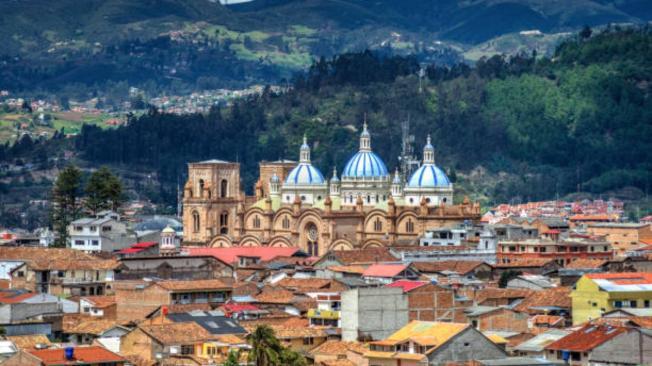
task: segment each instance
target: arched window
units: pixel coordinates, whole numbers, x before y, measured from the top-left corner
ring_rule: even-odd
[[[255,217],[254,215],[253,224],[254,228],[259,229],[261,225],[260,219],[258,215],[256,215]]]
[[[430,203],[431,201],[431,199],[430,198],[426,198],[426,203]]]
[[[367,203],[370,203],[371,201],[371,196],[369,195],[367,195]]]
[[[379,201],[379,196],[377,193],[375,197],[375,202],[378,203]]]
[[[202,198],[204,194],[204,191],[205,183],[203,179],[200,179],[199,182],[199,197]]]
[[[442,200],[445,204],[447,202],[447,198],[443,198],[444,199]]]
[[[406,232],[411,233],[415,232],[414,231],[414,224],[412,220],[410,219],[408,219],[406,223]]]
[[[225,211],[220,214],[220,233],[223,234],[228,234],[228,212]]]
[[[220,197],[223,198],[227,197],[228,195],[228,183],[226,179],[223,179],[220,184]]]
[[[306,228],[306,236],[307,242],[306,244],[309,256],[318,256],[319,252],[318,241],[319,235],[317,227],[314,223],[310,223]]]
[[[290,221],[288,217],[286,215],[282,220],[282,225],[283,229],[289,229],[290,227]]]
[[[382,230],[382,220],[381,222],[380,218],[376,218],[376,220],[374,222],[374,231],[379,232],[383,231]]]
[[[195,211],[194,211],[192,215],[193,219],[193,231],[194,233],[198,233],[200,230],[200,220],[199,213]]]

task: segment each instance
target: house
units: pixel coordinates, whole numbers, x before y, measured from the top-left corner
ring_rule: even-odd
[[[41,349],[49,347],[51,343],[47,336],[43,334],[35,334],[31,335],[11,336],[6,336],[6,339],[12,342],[18,350],[24,350]]]
[[[208,255],[189,255],[185,256],[137,256],[121,258],[120,262],[121,264],[120,271],[116,276],[116,280],[139,280],[143,278],[155,278],[169,280],[203,280],[224,277],[233,277],[234,270],[232,265],[225,262],[214,256]]]
[[[58,248],[4,247],[0,247],[0,263],[13,263],[9,276],[13,288],[22,288],[35,292],[66,296],[102,295],[110,291],[115,274],[119,267],[119,263],[112,259],[102,259],[83,252],[70,249]],[[13,266],[17,262],[22,262],[17,266]]]
[[[628,331],[626,327],[616,327],[609,325],[600,325],[586,324],[586,325],[574,331],[568,335],[553,342],[545,347],[546,354],[546,358],[550,360],[564,361],[571,365],[588,365],[594,350],[608,341]],[[627,349],[633,352],[632,344]]]
[[[151,312],[164,305],[195,305],[218,306],[230,299],[232,291],[232,279],[228,278],[219,279],[187,281],[177,280],[149,281],[120,281],[115,284],[115,296],[117,307],[117,320],[121,323],[142,319]]]
[[[440,276],[450,276],[451,274],[470,279],[490,280],[493,279],[492,273],[493,269],[492,265],[482,261],[437,261],[435,262],[413,262],[412,266],[422,274],[435,279]]]
[[[385,339],[378,341],[370,342],[370,349],[365,355],[371,365],[393,365],[400,366],[427,365],[439,365],[448,362],[463,362],[481,359],[505,358],[506,352],[469,324],[463,323],[433,322],[413,321]]]
[[[348,342],[336,340],[329,340],[309,351],[308,354],[314,361],[315,365],[321,365],[329,361],[346,360],[350,362],[354,365],[364,365],[366,360],[363,355],[368,351],[368,348],[362,344],[357,342]]]
[[[69,247],[75,250],[83,251],[88,253],[99,252],[107,252],[109,253],[126,248],[130,246],[138,241],[135,233],[128,231],[125,223],[119,221],[119,217],[115,214],[110,212],[106,212],[93,218],[82,218],[74,221],[68,226],[69,242]]]
[[[466,314],[473,327],[483,332],[488,331],[514,332],[523,333],[528,331],[528,314],[516,311],[505,307],[485,306],[473,306],[466,309]]]
[[[121,356],[114,353],[100,346],[88,346],[86,347],[75,347],[44,349],[38,350],[25,350],[21,351],[3,363],[3,366],[63,366],[69,365],[82,366],[121,366],[126,365],[127,360]]]
[[[340,293],[322,293],[316,295],[315,299],[317,307],[309,310],[307,314],[311,326],[324,326],[341,327],[340,319],[341,313],[341,297]]]
[[[219,307],[219,310],[223,312],[225,316],[238,320],[252,320],[259,319],[264,316],[270,313],[269,311],[263,310],[254,304],[244,303],[229,302]]]
[[[400,280],[385,286],[401,288],[407,294],[408,302],[409,320],[466,322],[467,320],[464,310],[470,303],[458,297],[453,289],[424,281],[416,281]]]
[[[613,247],[617,254],[621,255],[628,251],[634,249],[644,241],[648,241],[652,240],[652,224],[638,223],[624,223],[607,222],[603,223],[592,223],[587,226],[586,230],[589,234],[597,236],[603,236]]]
[[[312,265],[316,269],[324,269],[333,266],[345,266],[365,264],[367,265],[375,263],[390,262],[394,262],[398,260],[398,258],[391,254],[389,248],[372,248],[348,250],[331,250],[326,253]]]
[[[65,311],[76,312],[78,308],[73,308],[69,302],[48,294],[37,294],[20,290],[0,290],[0,325],[4,330],[6,335],[10,336],[36,334],[59,335],[61,328],[61,319]]]
[[[507,282],[506,288],[520,288],[533,290],[537,291],[541,290],[556,287],[551,281],[549,277],[544,276],[540,275],[524,274],[516,277],[512,279]]]
[[[121,354],[127,357],[134,356],[149,364],[154,364],[155,361],[168,359],[171,356],[177,355],[184,356],[201,356],[203,353],[204,345],[218,339],[198,324],[194,322],[172,322],[174,323],[154,324],[141,324],[127,334],[122,337],[120,345]]]
[[[652,303],[652,273],[630,273],[596,273],[583,275],[577,282],[571,294],[572,304],[572,317],[574,326],[590,320],[600,318],[603,313],[620,308],[650,308]]]
[[[86,315],[72,314],[64,316],[62,323],[62,328],[63,338],[76,345],[90,345],[106,331],[116,326],[115,320],[94,317]]]
[[[529,259],[510,259],[509,262],[499,262],[494,265],[495,272],[494,275],[498,277],[503,273],[508,271],[515,272],[524,272],[532,274],[548,275],[557,271],[562,266],[553,259],[541,258],[531,258]]]
[[[338,329],[331,327],[316,326],[310,327],[305,327],[289,326],[278,324],[270,324],[269,326],[273,329],[276,337],[282,345],[302,354],[306,354],[311,350],[321,345],[327,341],[340,338],[340,333]],[[244,325],[249,333],[255,332],[255,325]]]
[[[521,300],[530,295],[534,291],[527,289],[514,289],[492,288],[487,288],[476,291],[471,291],[467,290],[466,293],[469,298],[473,299],[475,305],[486,306],[509,306],[516,305]]]
[[[341,293],[342,301],[341,323],[342,329],[342,341],[357,341],[361,339],[382,339],[397,331],[408,323],[408,298],[402,288],[384,287],[377,288],[359,288],[346,291]]]
[[[86,314],[95,317],[101,317],[111,319],[116,319],[116,307],[115,296],[86,296],[80,298],[79,303],[80,314]]]
[[[611,338],[594,348],[589,356],[589,364],[594,365],[647,365],[652,364],[652,333],[649,329],[631,328],[624,332],[619,332],[615,337]]]
[[[246,267],[253,264],[257,264],[263,262],[267,262],[277,257],[290,257],[305,258],[309,257],[307,253],[303,252],[300,248],[292,247],[240,247],[218,248],[194,247],[188,247],[182,249],[181,255],[200,256],[212,256],[227,264],[237,267]]]
[[[130,247],[119,250],[114,253],[118,258],[127,258],[137,256],[156,256],[160,254],[159,243],[155,241],[149,241],[147,242],[139,242],[131,245]]]
[[[192,312],[176,313],[167,314],[167,319],[176,323],[182,323],[193,322],[199,325],[212,335],[229,335],[244,336],[247,332],[235,319],[229,318],[219,311],[190,311]]]
[[[369,266],[362,274],[363,279],[368,282],[379,282],[385,284],[391,283],[401,279],[412,280],[416,280],[420,277],[420,273],[409,264],[405,264],[391,263],[387,264],[383,263],[377,263]]]
[[[560,284],[563,286],[573,286],[579,278],[588,273],[597,273],[605,271],[606,266],[609,262],[608,260],[596,259],[578,259],[566,265],[558,270],[558,275],[560,279]]]
[[[498,263],[508,263],[518,260],[543,259],[553,259],[561,266],[578,259],[611,259],[613,256],[612,244],[606,240],[599,237],[576,236],[570,235],[563,238],[550,239],[550,238],[529,239],[514,241],[502,241],[498,243],[496,255]]]
[[[571,305],[571,300],[570,296],[572,288],[568,287],[556,287],[554,288],[546,289],[539,291],[533,291],[528,294],[514,307],[515,310],[527,313],[531,315],[540,314],[550,314],[568,316],[570,315]]]
[[[554,342],[570,334],[570,331],[559,329],[551,329],[519,344],[511,349],[516,356],[521,356],[537,358],[545,358],[546,353],[545,351],[545,347]]]

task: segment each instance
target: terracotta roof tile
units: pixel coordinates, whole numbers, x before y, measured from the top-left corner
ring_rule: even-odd
[[[105,308],[116,304],[115,297],[116,296],[84,296],[80,298],[83,299],[91,303],[97,308]]]
[[[87,347],[74,347],[73,360],[68,360],[65,358],[64,349],[29,350],[28,352],[40,360],[45,365],[78,365],[80,362],[92,364],[118,362],[124,362],[126,359],[102,347],[96,346],[91,346]]]
[[[327,252],[323,258],[331,255],[335,257],[337,261],[345,265],[365,263],[372,263],[398,261],[398,259],[389,252],[389,249],[385,248],[370,248],[366,249],[344,250],[338,250]]]
[[[275,284],[278,286],[284,287],[288,289],[301,292],[312,292],[343,291],[348,289],[346,286],[339,282],[331,279],[307,278],[285,278]]]
[[[481,261],[439,261],[435,262],[415,262],[411,264],[418,270],[423,273],[433,273],[445,271],[450,271],[459,273],[461,275],[465,275],[469,273],[475,269],[479,266],[486,263]]]
[[[165,345],[192,344],[198,343],[214,339],[216,337],[212,335],[200,325],[194,322],[179,322],[177,323],[171,323],[152,325],[139,325],[139,328],[147,334],[161,343]]]
[[[516,289],[494,288],[486,288],[476,292],[475,299],[479,305],[488,300],[495,299],[513,299],[526,298],[534,292],[533,290],[525,289]]]
[[[80,314],[65,314],[62,319],[62,332],[69,334],[86,334],[99,335],[117,324],[115,320],[106,319]]]
[[[627,332],[627,328],[607,325],[599,325],[587,324],[581,328],[562,338],[548,345],[545,349],[552,350],[564,350],[578,352],[587,352],[620,334]]]
[[[221,279],[197,280],[172,280],[160,281],[155,283],[167,290],[172,291],[197,290],[217,290],[232,289],[232,279],[228,278]]]
[[[36,345],[41,344],[48,345],[52,344],[51,343],[45,334],[36,334],[34,335],[8,336],[6,336],[6,339],[11,341],[15,344],[17,348],[26,350],[29,349],[35,349]]]
[[[19,247],[0,247],[0,259],[22,261],[28,262],[31,268],[38,270],[67,270],[78,269],[97,270],[114,269],[119,266],[119,262],[113,259],[103,259],[77,250],[65,248]]]
[[[347,273],[352,274],[360,274],[360,275],[365,271],[366,267],[367,266],[359,265],[339,265],[337,266],[330,266],[326,268],[329,270],[335,272]]]
[[[568,287],[557,287],[533,292],[523,299],[524,300],[515,307],[515,310],[530,313],[537,313],[535,307],[542,307],[551,306],[569,309],[571,308],[571,297],[570,299],[571,289]]]
[[[398,275],[409,267],[407,264],[373,264],[364,271],[362,275],[364,277],[393,277]]]
[[[540,258],[529,258],[527,259],[517,259],[513,260],[509,263],[498,263],[493,266],[496,268],[508,268],[529,267],[541,267],[550,263],[550,262],[554,262],[554,259]]]
[[[327,360],[321,361],[321,363],[317,365],[326,366],[356,366],[356,363],[347,359],[335,359],[331,360]]]
[[[338,328],[317,326],[311,327],[291,327],[273,324],[266,324],[273,329],[275,334],[278,339],[283,340],[301,338],[311,337],[315,338],[320,337],[326,337],[329,335],[329,331],[338,331]],[[243,326],[251,334],[257,327],[247,324]]]
[[[300,250],[299,248],[289,247],[291,248],[275,247],[244,247],[218,248],[190,247],[184,249],[191,255],[210,255],[226,263],[231,264],[237,261],[239,256],[250,257],[260,257],[260,261],[269,261],[277,257],[286,257],[296,255]]]
[[[601,267],[608,262],[607,260],[597,259],[592,259],[582,258],[571,262],[571,263],[567,264],[564,268],[571,269],[596,269]]]
[[[406,293],[423,286],[429,283],[428,282],[422,281],[421,281],[399,280],[385,286],[386,287],[397,287],[402,288],[404,293]]]
[[[256,326],[261,325],[266,325],[283,327],[290,328],[294,327],[295,328],[308,327],[309,323],[308,319],[289,315],[285,313],[280,316],[267,316],[263,318],[255,320],[239,320],[240,325],[247,329],[255,328]]]
[[[292,303],[295,296],[292,292],[282,288],[265,287],[262,292],[254,297],[258,303],[282,304],[288,304]]]
[[[331,355],[333,356],[346,355],[349,350],[359,354],[364,354],[369,349],[360,343],[356,342],[350,342],[335,340],[329,340],[320,345],[313,349],[309,353],[314,356],[318,354],[321,355]]]

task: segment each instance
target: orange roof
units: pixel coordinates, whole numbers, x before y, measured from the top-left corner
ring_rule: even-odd
[[[339,262],[345,265],[360,263],[372,263],[396,261],[398,258],[392,255],[388,248],[370,248],[366,249],[342,250],[328,251],[320,260],[333,256]]]
[[[648,272],[625,272],[623,273],[594,273],[584,275],[588,278],[593,279],[599,279],[608,280],[614,284],[623,285],[650,284],[652,284],[652,273]]]
[[[475,299],[478,304],[482,304],[484,301],[492,299],[512,299],[525,298],[535,292],[529,289],[518,289],[496,288],[486,288],[476,292]]]
[[[282,247],[242,247],[220,248],[189,247],[185,249],[190,255],[203,255],[212,256],[226,263],[231,264],[237,261],[239,257],[260,257],[260,261],[268,261],[276,257],[287,257],[294,256],[301,249],[294,247],[290,247],[286,248]]]
[[[85,296],[80,299],[83,299],[93,304],[95,307],[100,308],[105,308],[116,304],[115,297],[116,296]]]
[[[564,268],[571,269],[593,269],[602,267],[608,261],[601,259],[592,259],[582,258],[573,261],[565,266]]]
[[[445,271],[449,271],[456,272],[462,275],[464,275],[472,271],[479,266],[486,263],[481,261],[461,261],[451,260],[449,261],[425,262],[416,262],[412,263],[413,267],[421,272],[428,273]]]
[[[172,291],[199,290],[215,290],[232,289],[232,278],[225,278],[223,279],[195,280],[171,280],[159,281],[157,284],[167,290]]]
[[[67,360],[63,349],[28,350],[28,352],[40,360],[45,365],[78,365],[80,362],[93,364],[119,362],[125,362],[126,359],[100,346],[91,346],[87,347],[74,347],[73,360]]]
[[[552,350],[562,350],[578,352],[587,352],[620,334],[627,332],[627,328],[608,325],[598,325],[588,324],[570,334],[548,345],[545,349]]]
[[[522,312],[533,313],[537,312],[536,307],[544,307],[551,306],[569,309],[571,308],[571,300],[570,296],[571,292],[571,288],[567,287],[557,287],[555,288],[545,289],[540,291],[536,291],[525,297],[514,309],[514,310]]]
[[[317,347],[311,350],[310,353],[312,355],[320,354],[321,355],[346,355],[347,351],[352,351],[359,354],[362,354],[368,351],[368,348],[360,343],[356,342],[351,342],[335,340],[330,340],[325,342]]]
[[[362,275],[365,277],[393,277],[398,275],[409,267],[407,264],[373,264],[364,271]]]
[[[596,214],[592,215],[584,214],[578,214],[570,217],[569,220],[574,221],[609,221],[614,220],[618,217],[617,216],[605,214]]]
[[[365,271],[366,267],[365,266],[357,265],[341,265],[336,266],[330,266],[326,268],[334,272],[350,273],[357,274],[361,274]]]
[[[508,263],[498,263],[493,266],[499,268],[527,267],[541,267],[551,262],[554,262],[554,259],[540,258],[525,258],[521,259],[515,259]]]

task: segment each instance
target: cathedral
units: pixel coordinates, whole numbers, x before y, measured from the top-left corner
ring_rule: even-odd
[[[442,169],[435,164],[435,152],[429,136],[423,149],[423,163],[408,177],[403,178],[397,169],[392,175],[384,162],[372,149],[371,137],[365,121],[360,138],[359,149],[344,166],[340,176],[335,169],[327,180],[320,170],[311,164],[311,150],[305,135],[300,149],[299,162],[284,160],[259,163],[260,175],[255,187],[255,196],[246,196],[240,186],[240,164],[219,160],[211,160],[189,164],[188,180],[184,186],[183,205],[184,245],[198,245],[214,247],[253,246],[300,247],[312,256],[320,255],[331,249],[340,250],[395,245],[415,245],[426,230],[480,219],[480,206],[465,199],[460,205],[453,205],[453,185]]]

